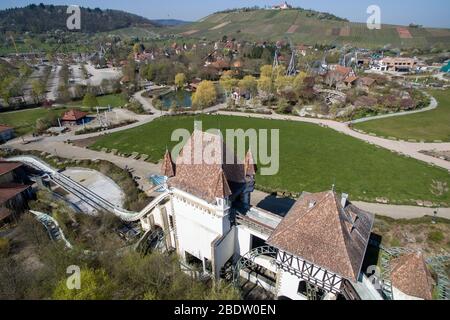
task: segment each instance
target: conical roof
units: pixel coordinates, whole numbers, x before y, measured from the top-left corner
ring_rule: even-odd
[[[161,171],[162,175],[163,175],[170,178],[171,177],[175,176],[175,166],[172,160],[172,158],[170,153],[167,149],[162,164]]]

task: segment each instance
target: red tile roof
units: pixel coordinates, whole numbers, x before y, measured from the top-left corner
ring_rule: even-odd
[[[251,151],[249,150],[245,158],[244,165],[245,175],[248,176],[252,176],[256,175],[257,167],[254,161],[253,155]]]
[[[63,121],[77,121],[87,116],[88,114],[88,113],[74,109],[73,109],[71,110],[70,110],[65,113],[64,114],[61,119]]]
[[[352,68],[346,67],[344,67],[340,65],[336,65],[335,69],[334,70],[343,76],[345,76],[345,77],[349,75],[353,71]]]
[[[230,183],[245,183],[245,173],[243,164],[239,164],[233,152],[227,148],[221,136],[203,132],[198,130],[194,130],[193,134],[180,153],[176,161],[175,172],[175,177],[169,179],[167,184],[171,187],[175,187],[194,195],[208,202],[213,203],[217,196],[224,197],[231,196]],[[231,161],[227,161],[228,157]]]
[[[359,209],[351,204],[346,204],[344,209],[341,204],[341,200],[334,191],[314,194],[303,194],[272,234],[266,243],[272,246],[323,268],[351,281],[356,282],[359,276],[374,221],[374,215]]]
[[[9,200],[26,190],[31,186],[27,185],[13,183],[9,183],[11,184],[4,184],[0,185],[0,204],[4,203]]]
[[[0,133],[5,131],[12,130],[13,130],[13,127],[12,127],[5,125],[0,124]]]
[[[162,165],[161,171],[162,175],[163,175],[169,178],[175,176],[175,166],[172,159],[170,152],[167,150],[165,154],[164,159]]]
[[[22,166],[24,164],[17,162],[12,162],[0,161],[0,176],[8,173]]]
[[[433,281],[429,270],[428,269],[422,253],[416,253],[403,255],[391,261],[391,277],[392,285],[407,295],[426,300],[432,300]]]
[[[354,76],[350,76],[344,79],[345,84],[346,83],[352,83],[358,79],[358,77]]]

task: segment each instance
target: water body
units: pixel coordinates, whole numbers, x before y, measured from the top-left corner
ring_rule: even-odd
[[[192,93],[188,91],[184,90],[179,90],[177,91],[173,91],[165,95],[160,98],[163,103],[163,106],[165,110],[166,110],[170,109],[174,101],[176,104],[177,108],[191,108],[192,106]]]

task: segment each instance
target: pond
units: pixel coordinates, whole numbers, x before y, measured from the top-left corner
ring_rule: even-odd
[[[191,108],[192,106],[192,93],[188,91],[184,90],[179,90],[177,91],[173,91],[165,95],[164,95],[160,98],[163,103],[163,107],[167,110],[171,108],[171,107],[174,101],[175,102],[178,108]]]

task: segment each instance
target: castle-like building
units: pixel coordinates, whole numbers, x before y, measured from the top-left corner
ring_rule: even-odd
[[[250,282],[271,293],[274,298],[299,300],[314,299],[357,299],[382,300],[382,294],[364,274],[363,266],[375,216],[351,204],[346,195],[338,195],[334,190],[318,193],[303,193],[296,203],[284,217],[250,205],[251,194],[254,190],[257,169],[250,151],[243,161],[230,164],[227,159],[237,159],[220,137],[195,130],[175,162],[167,151],[162,166],[162,174],[168,178],[166,186],[169,196],[152,213],[141,220],[144,230],[162,230],[165,234],[165,247],[177,252],[185,266],[201,275],[206,275],[215,279],[226,278],[232,269],[235,283]],[[214,150],[214,158],[219,161],[195,161],[196,156],[204,154],[205,150]]]

